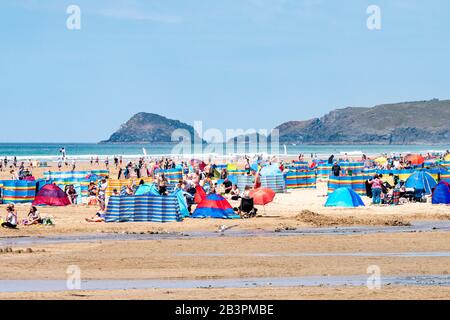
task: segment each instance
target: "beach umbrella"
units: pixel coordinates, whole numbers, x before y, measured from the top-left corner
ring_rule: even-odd
[[[410,164],[416,165],[420,165],[424,163],[425,159],[420,155],[415,154],[412,154],[408,155],[404,158],[408,161],[412,163]]]
[[[449,154],[445,156],[444,159],[446,161],[450,161],[450,154]]]
[[[252,190],[249,193],[250,197],[252,197],[255,205],[265,205],[273,201],[274,198],[276,194],[272,189],[264,188],[260,188]]]
[[[387,163],[388,162],[387,158],[383,157],[378,157],[380,158],[376,158],[374,161],[375,163],[382,164],[382,165]]]

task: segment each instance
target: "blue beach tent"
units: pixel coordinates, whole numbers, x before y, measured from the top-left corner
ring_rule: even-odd
[[[361,206],[365,206],[361,198],[356,192],[349,188],[343,188],[339,188],[329,195],[327,200],[325,204],[326,207],[349,207],[351,208]]]
[[[449,183],[445,181],[441,181],[436,187],[433,192],[432,199],[432,203],[435,204],[450,204],[450,185]]]
[[[432,193],[432,189],[436,186],[437,183],[435,179],[428,173],[424,171],[416,171],[406,180],[405,187],[408,188],[413,188],[417,191],[424,191],[426,195],[427,194],[431,194]]]

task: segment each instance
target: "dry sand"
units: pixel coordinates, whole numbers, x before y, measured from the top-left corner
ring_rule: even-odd
[[[312,253],[363,252],[450,252],[450,232],[425,232],[420,233],[396,233],[335,236],[329,235],[275,237],[229,237],[197,238],[133,241],[98,241],[90,243],[74,243],[12,246],[14,252],[0,253],[2,279],[65,279],[67,266],[75,264],[82,268],[82,279],[202,279],[320,275],[365,275],[369,265],[378,265],[383,275],[415,275],[426,274],[447,275],[450,271],[450,257],[376,257],[322,256],[307,257],[282,255],[305,252]],[[51,235],[121,232],[152,232],[215,231],[222,224],[234,226],[233,230],[270,230],[292,228],[355,225],[371,225],[390,226],[407,225],[414,220],[450,220],[450,207],[427,204],[410,204],[399,206],[371,206],[355,209],[339,209],[325,208],[326,183],[320,183],[317,189],[291,191],[286,194],[278,194],[274,202],[259,210],[261,217],[245,220],[204,220],[186,219],[182,222],[161,224],[157,223],[87,223],[83,219],[94,215],[97,207],[73,206],[62,208],[41,208],[41,215],[54,217],[56,225],[52,227],[42,226],[21,227],[17,230],[0,229],[0,237],[46,236]],[[212,298],[229,299],[393,299],[449,299],[449,287],[403,287],[384,287],[378,291],[370,291],[364,287],[337,287],[238,289],[163,289],[35,293],[0,293],[0,299],[62,298],[67,299],[204,299]],[[24,219],[29,206],[18,206],[19,218]],[[275,253],[277,256],[254,256],[260,253]],[[26,253],[28,246],[34,251]],[[219,253],[223,256],[207,255]]]

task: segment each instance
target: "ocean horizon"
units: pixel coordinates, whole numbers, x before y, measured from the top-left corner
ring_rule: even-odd
[[[188,152],[174,152],[174,148],[175,144],[168,143],[148,144],[109,144],[87,143],[65,143],[0,143],[0,157],[16,157],[21,160],[35,159],[42,160],[56,160],[61,157],[59,150],[64,146],[68,159],[88,160],[92,157],[98,157],[102,159],[108,157],[121,156],[125,158],[136,158],[144,156],[159,156],[170,155],[174,156],[189,155],[193,156],[208,155],[224,156],[232,154],[243,154],[266,153],[277,155],[295,156],[301,154],[306,156],[315,155],[320,158],[332,154],[345,156],[346,155],[356,155],[360,154],[373,155],[388,153],[404,154],[409,153],[419,153],[423,154],[444,152],[450,148],[450,144],[408,145],[357,145],[353,144],[331,145],[295,145],[289,144],[285,145],[281,144],[278,150],[271,151],[269,146],[269,150],[258,150],[256,146],[252,145],[246,145],[244,149],[239,150],[235,149],[230,153],[226,148],[226,144],[207,144],[203,146],[203,151],[199,152],[193,148]]]

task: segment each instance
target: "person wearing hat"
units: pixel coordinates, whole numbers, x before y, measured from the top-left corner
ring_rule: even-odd
[[[336,160],[335,162],[334,160],[334,165],[332,166],[331,171],[332,171],[334,176],[337,177],[340,175],[341,168]]]
[[[17,228],[17,223],[18,219],[17,216],[17,212],[15,209],[14,204],[9,204],[6,209],[7,213],[6,221],[1,224],[2,227],[13,229]]]

